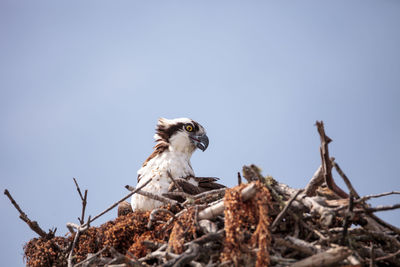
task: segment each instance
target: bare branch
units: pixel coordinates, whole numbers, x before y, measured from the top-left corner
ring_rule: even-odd
[[[381,211],[391,210],[398,209],[400,208],[400,204],[395,204],[393,205],[385,205],[374,207],[366,207],[362,209],[357,209],[353,211],[357,213],[362,213],[366,212],[369,213]]]
[[[320,151],[322,163],[324,179],[329,189],[336,193],[339,197],[344,198],[348,198],[348,194],[344,192],[341,188],[337,186],[333,179],[331,171],[332,167],[331,161],[329,155],[328,144],[332,141],[325,133],[324,125],[323,121],[317,121],[316,124],[321,141]]]
[[[97,219],[103,215],[117,206],[117,205],[130,197],[138,191],[145,187],[151,180],[150,178],[149,180],[144,183],[144,184],[133,191],[118,201],[113,204],[108,208],[97,215],[92,219],[87,222],[90,223]]]
[[[349,179],[345,174],[337,163],[336,163],[334,158],[331,158],[331,162],[333,166],[342,178],[344,181],[350,192],[353,196],[353,197],[357,199],[361,197],[359,195],[356,191],[351,183]]]
[[[379,194],[373,194],[364,196],[354,201],[356,202],[353,203],[357,204],[361,202],[363,202],[372,198],[377,198],[390,195],[395,194],[400,194],[400,191],[390,191],[392,192],[387,192]]]
[[[22,210],[17,203],[13,198],[7,189],[5,189],[4,194],[9,198],[11,202],[20,214],[19,218],[25,222],[31,229],[41,237],[44,238],[50,238],[54,236],[55,231],[49,231],[49,233],[46,233],[39,225],[36,221],[31,221],[28,217]]]
[[[88,190],[85,190],[84,196],[83,197],[79,186],[75,178],[73,178],[75,184],[80,197],[82,201],[82,210],[81,217],[77,219],[80,221],[81,225],[84,224],[84,219],[85,211],[87,203],[87,194]]]
[[[137,190],[136,193],[147,197],[161,202],[167,204],[169,204],[176,205],[178,202],[174,200],[150,193],[142,190]],[[124,187],[130,191],[134,191],[135,189],[134,187],[127,185]]]
[[[377,194],[373,194],[364,196],[359,198],[355,200],[354,199],[354,204],[358,204],[366,201],[372,198],[377,198],[390,195],[396,194],[400,194],[400,191],[390,191],[392,192],[388,192]],[[348,206],[349,205],[344,205],[336,208],[335,211],[339,211],[347,208]]]

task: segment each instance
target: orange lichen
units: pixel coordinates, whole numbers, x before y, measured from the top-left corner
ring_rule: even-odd
[[[247,201],[242,201],[241,191],[246,185],[240,185],[226,191],[224,202],[225,206],[225,231],[226,235],[224,249],[221,255],[221,261],[231,261],[237,266],[254,265],[254,257],[249,253],[255,249],[257,250],[256,266],[268,266],[269,262],[269,255],[268,250],[270,242],[270,234],[268,228],[269,224],[268,207],[271,201],[268,189],[259,182],[256,182],[257,192],[254,197]]]
[[[184,243],[193,240],[196,235],[196,229],[194,217],[195,212],[193,208],[191,208],[176,220],[173,227],[170,235],[168,244],[170,249],[175,253],[179,254],[183,252],[183,247]]]
[[[63,251],[68,245],[69,243],[67,239],[62,237],[54,237],[51,239],[39,238],[35,238],[29,241],[24,247],[25,258],[27,266],[37,267],[42,266],[66,266],[67,260],[66,262],[67,256]]]
[[[163,225],[158,222],[163,221],[165,222],[172,216],[168,213],[161,213],[156,216],[157,220],[154,224],[154,229],[147,229],[150,211],[136,211],[125,215],[121,216],[98,227],[91,227],[80,235],[78,241],[75,246],[73,256],[73,263],[77,263],[85,259],[89,253],[95,253],[105,247],[114,247],[119,253],[126,254],[128,251],[137,257],[141,257],[147,254],[150,250],[142,244],[144,240],[148,240],[159,243],[164,243],[166,238],[168,238],[168,232],[170,228],[161,232]],[[74,239],[75,233],[66,238],[62,237],[55,237],[51,239],[35,238],[28,242],[24,247],[25,257],[28,266],[66,266],[69,252],[68,247]],[[111,256],[107,250],[102,254],[105,256]],[[169,206],[164,208],[170,210]]]
[[[105,240],[104,244],[114,248],[118,251],[123,254],[129,249],[134,241],[135,236],[143,234],[147,229],[146,224],[147,226],[148,219],[150,212],[144,212],[138,211],[121,217],[117,218],[114,225],[106,230],[105,230],[104,234]]]

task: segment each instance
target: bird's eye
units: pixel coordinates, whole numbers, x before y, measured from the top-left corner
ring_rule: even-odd
[[[185,128],[188,132],[192,132],[193,130],[193,126],[189,125],[186,125]]]

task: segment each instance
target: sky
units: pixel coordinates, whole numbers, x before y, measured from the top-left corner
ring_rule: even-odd
[[[154,130],[158,118],[189,117],[204,125],[210,139],[210,144],[206,152],[196,151],[192,158],[192,165],[197,176],[218,176],[223,184],[233,187],[237,182],[237,172],[246,164],[257,164],[268,175],[295,188],[304,187],[320,164],[319,138],[315,125],[316,120],[324,120],[327,135],[331,138],[330,151],[361,195],[400,190],[398,173],[400,124],[400,2],[395,0],[375,1],[70,1],[41,1],[1,0],[0,5],[0,189],[8,189],[24,211],[45,230],[57,227],[57,235],[66,235],[66,222],[77,222],[81,212],[81,202],[72,178],[76,178],[82,190],[88,189],[87,214],[94,216],[128,193],[124,185],[136,185],[137,170],[152,151]],[[18,213],[4,195],[0,200],[2,216],[0,231],[0,253],[4,266],[24,266],[23,245],[36,235],[18,217]],[[400,211],[376,213],[380,218],[400,227]],[[369,202],[375,205],[400,203],[398,195]],[[116,217],[115,209],[94,222],[95,227]],[[337,183],[345,188],[338,173],[333,173]]]

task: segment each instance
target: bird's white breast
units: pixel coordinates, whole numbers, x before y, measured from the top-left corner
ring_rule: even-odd
[[[140,179],[137,185],[139,187],[151,179],[150,183],[145,186],[142,190],[158,195],[162,195],[163,193],[167,193],[172,181],[169,177],[168,171],[174,179],[179,178],[185,178],[189,176],[194,176],[194,173],[190,164],[190,154],[167,150],[152,159],[138,171]],[[150,210],[161,206],[163,203],[146,197],[139,194],[134,194],[131,199],[131,203],[133,210]],[[189,181],[198,186],[197,182],[192,179]]]

